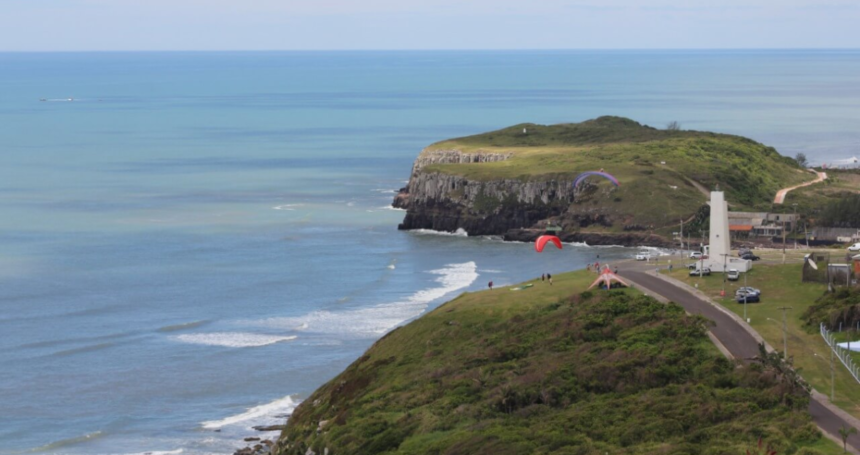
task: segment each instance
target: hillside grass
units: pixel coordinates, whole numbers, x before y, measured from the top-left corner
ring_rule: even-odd
[[[761,303],[747,303],[747,316],[750,320],[750,325],[776,350],[783,352],[782,312],[777,308],[785,306],[793,308],[786,315],[788,353],[804,378],[816,390],[829,396],[831,386],[830,377],[829,348],[818,333],[817,327],[810,328],[806,322],[806,316],[827,288],[823,283],[801,283],[802,263],[780,264],[769,264],[755,263],[747,278],[748,285],[762,290]],[[726,282],[726,297],[720,297],[719,293],[723,286],[723,275],[719,274],[703,277],[690,277],[686,269],[676,268],[670,275],[693,286],[695,285],[712,299],[742,317],[744,304],[737,304],[733,299],[736,288],[745,284],[743,278],[736,282]],[[856,417],[860,418],[860,385],[837,360],[835,379],[835,404]],[[772,256],[781,256],[781,251],[773,251]]]
[[[617,177],[622,187],[633,186],[632,191],[663,187],[678,186],[677,192],[688,192],[702,204],[707,198],[687,180],[698,182],[707,190],[718,186],[727,192],[730,203],[745,207],[769,207],[777,191],[781,188],[811,180],[811,175],[800,168],[794,160],[781,155],[774,149],[743,137],[705,132],[659,130],[619,117],[602,117],[577,124],[544,125],[523,124],[488,133],[445,141],[431,145],[426,150],[459,150],[466,152],[511,153],[511,159],[499,162],[464,164],[439,164],[427,166],[424,171],[455,174],[479,181],[502,179],[570,179],[585,171],[603,169]]]
[[[812,224],[817,225],[831,226],[826,220],[822,219],[828,207],[835,207],[848,197],[860,195],[860,170],[844,170],[824,169],[829,177],[823,182],[789,192],[782,208],[784,212],[789,213],[795,210],[803,214]],[[801,232],[799,237],[803,237]]]
[[[464,294],[404,327],[391,331],[341,374],[320,388],[297,408],[283,434],[281,454],[305,454],[309,448],[320,455],[327,447],[331,455],[366,453],[409,454],[743,454],[762,437],[782,454],[834,454],[842,451],[818,433],[805,410],[808,398],[781,379],[779,373],[761,365],[738,366],[722,357],[706,337],[704,319],[686,315],[680,306],[663,304],[632,289],[583,292],[596,275],[584,271],[557,275],[553,286],[535,279],[533,288],[515,292],[507,288]]]

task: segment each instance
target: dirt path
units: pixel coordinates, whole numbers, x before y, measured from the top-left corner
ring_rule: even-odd
[[[826,172],[819,172],[812,170],[809,171],[816,174],[817,178],[814,180],[788,188],[784,188],[778,191],[774,200],[774,204],[783,204],[787,193],[795,189],[807,186],[824,181],[827,177]]]

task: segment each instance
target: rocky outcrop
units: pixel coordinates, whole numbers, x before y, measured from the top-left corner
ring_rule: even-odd
[[[395,199],[395,207],[406,208],[407,214],[399,229],[429,229],[452,232],[462,228],[472,235],[499,235],[510,229],[530,227],[542,220],[562,214],[574,199],[574,192],[570,181],[542,180],[538,181],[500,180],[483,182],[469,180],[463,177],[449,174],[419,172],[410,179],[409,186],[401,191]]]
[[[579,195],[592,192],[597,188],[585,181],[575,190],[570,179],[504,179],[483,181],[425,169],[429,164],[466,163],[482,163],[506,160],[511,154],[462,153],[455,150],[423,151],[416,161],[407,187],[402,188],[393,201],[393,207],[406,209],[407,213],[399,228],[404,230],[417,229],[428,229],[451,232],[462,229],[472,235],[504,235],[510,230],[525,229],[543,226],[551,219],[556,223],[575,229],[596,225],[611,226],[613,222],[604,214],[581,209],[571,214],[569,208]]]
[[[416,160],[413,166],[412,173],[414,177],[423,167],[433,164],[458,164],[481,163],[494,162],[507,160],[512,154],[508,153],[470,152],[463,152],[453,149],[445,150],[429,149],[425,149]]]

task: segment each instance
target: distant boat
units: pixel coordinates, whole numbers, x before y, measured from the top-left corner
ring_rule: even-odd
[[[40,101],[41,102],[45,102],[48,100],[44,98],[40,98],[39,102]]]

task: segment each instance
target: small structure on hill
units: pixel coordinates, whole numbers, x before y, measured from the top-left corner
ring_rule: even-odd
[[[852,268],[849,264],[827,264],[828,285],[831,287],[846,286],[851,286],[854,280],[854,276]]]

